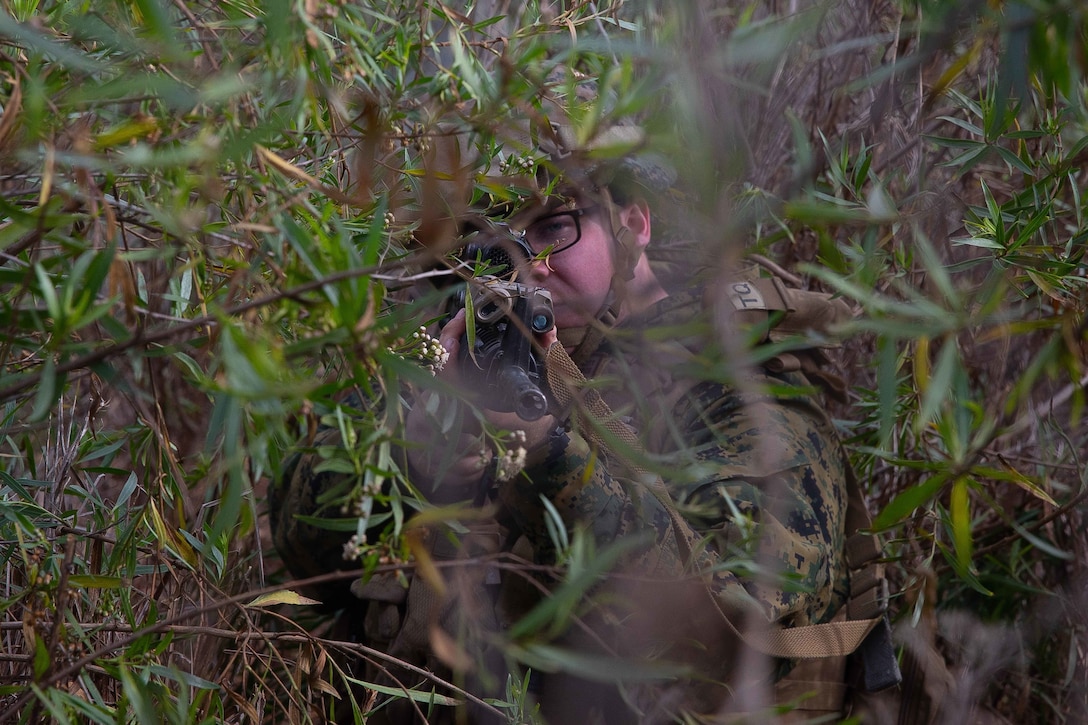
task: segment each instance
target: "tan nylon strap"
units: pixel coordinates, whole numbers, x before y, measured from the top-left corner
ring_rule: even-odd
[[[585,377],[560,343],[554,343],[547,351],[545,363],[545,374],[550,390],[565,411],[569,411],[577,418],[583,429],[595,444],[615,454],[615,450],[600,434],[594,423],[603,427],[613,436],[634,450],[639,450],[641,446],[635,433],[631,428],[616,417],[598,391],[584,388]],[[651,481],[647,481],[649,490],[661,503],[669,515],[677,545],[686,560],[690,560],[692,554],[684,532],[686,528],[669,495],[660,477],[655,475]],[[646,472],[638,466],[632,466],[633,472],[641,478]],[[577,400],[581,405],[573,405]]]
[[[771,312],[782,312],[782,316],[768,332],[768,337],[773,341],[780,341],[795,335],[814,332],[827,333],[836,325],[854,318],[854,312],[844,300],[826,293],[790,288],[785,285],[779,277],[775,276],[732,281],[728,283],[728,297],[732,303],[735,319],[744,325],[757,325],[765,322]],[[834,342],[815,343],[817,347],[835,347]]]
[[[847,530],[855,532],[847,539],[845,550],[847,565],[852,569],[857,569],[878,558],[881,553],[881,549],[873,534],[863,533],[872,525],[866,509],[857,507],[861,502],[854,502],[854,488],[850,486],[847,515],[848,519]]]
[[[847,604],[847,614],[852,619],[880,618],[887,610],[888,590],[886,580],[880,579],[880,585],[858,593],[851,588],[851,594]]]
[[[806,713],[837,714],[841,713],[847,690],[846,683],[841,681],[788,679],[779,681],[775,686],[775,699],[777,703],[789,703],[791,710]]]
[[[881,619],[841,621],[747,633],[740,632],[729,618],[710,589],[706,588],[731,633],[759,652],[776,657],[791,659],[805,659],[851,654]],[[555,343],[546,350],[545,375],[552,393],[565,411],[570,410],[591,440],[597,445],[616,455],[615,449],[599,434],[597,424],[635,451],[641,449],[637,436],[631,428],[618,419],[597,391],[584,389],[585,378],[561,344]],[[684,559],[690,561],[692,555],[686,535],[688,527],[678,512],[664,483],[658,475],[647,486],[669,514],[676,542]],[[646,473],[640,467],[631,466],[636,474]]]
[[[850,586],[852,595],[857,595],[875,588],[879,586],[884,579],[881,566],[866,566],[861,569],[851,574]]]
[[[748,310],[771,311],[792,311],[795,307],[788,290],[778,277],[765,277],[736,281],[729,284],[729,297],[736,311]]]
[[[586,366],[601,344],[607,332],[615,326],[617,315],[613,305],[609,303],[602,307],[593,321],[582,327],[566,328],[558,331],[559,340],[566,346],[574,350],[572,358],[578,366]]]
[[[861,620],[843,620],[817,624],[749,632],[742,637],[748,645],[763,653],[790,659],[809,659],[848,655],[855,651],[873,628],[880,622],[880,618]]]
[[[847,465],[847,509],[845,521],[846,531],[853,532],[847,540],[845,551],[847,565],[850,571],[850,594],[847,604],[849,617],[860,618],[881,617],[888,609],[888,590],[883,563],[879,561],[882,553],[881,546],[875,534],[871,533],[872,523],[858,480],[852,468]]]
[[[575,415],[581,424],[595,422],[606,429],[625,444],[635,447],[639,446],[637,437],[631,428],[616,418],[607,404],[596,390],[584,388],[585,377],[561,344],[556,343],[547,348],[545,362],[545,374],[550,390],[564,413],[568,412]],[[599,437],[593,425],[583,426],[595,443],[611,450]]]

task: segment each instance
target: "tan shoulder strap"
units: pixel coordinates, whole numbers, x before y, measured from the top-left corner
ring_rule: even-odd
[[[767,323],[771,313],[782,313],[779,319],[769,328],[767,337],[772,341],[780,341],[792,336],[807,334],[828,335],[835,325],[853,319],[854,311],[843,298],[824,293],[787,287],[779,277],[762,277],[753,279],[739,280],[728,283],[728,296],[733,308],[736,322],[742,326],[754,326]],[[816,339],[811,342],[818,347],[836,347],[835,342]]]

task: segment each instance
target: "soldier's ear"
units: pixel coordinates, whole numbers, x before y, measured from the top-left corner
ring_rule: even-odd
[[[630,231],[635,249],[642,251],[649,244],[651,237],[651,216],[647,202],[641,199],[637,199],[628,203],[620,210],[619,219],[621,225]]]

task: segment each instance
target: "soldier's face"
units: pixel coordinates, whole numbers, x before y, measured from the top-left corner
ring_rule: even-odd
[[[556,326],[561,329],[586,325],[594,318],[606,301],[613,277],[615,240],[614,240],[605,208],[576,203],[572,207],[586,209],[578,218],[581,234],[576,243],[558,253],[537,260],[530,266],[528,283],[548,290],[552,295]],[[548,224],[548,216],[555,213],[556,209],[546,209],[536,216]]]

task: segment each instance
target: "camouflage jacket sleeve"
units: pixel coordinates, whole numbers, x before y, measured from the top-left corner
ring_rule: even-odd
[[[310,522],[315,519],[349,519],[353,522],[356,517],[340,511],[335,499],[344,497],[352,479],[345,474],[327,470],[318,470],[323,460],[318,451],[323,448],[336,448],[342,446],[341,434],[336,429],[326,428],[318,433],[311,446],[296,451],[286,460],[284,468],[269,489],[269,520],[273,544],[293,577],[305,578],[354,567],[343,559],[344,547],[350,536],[342,530],[329,529]],[[323,602],[332,603],[345,598],[347,583],[339,583],[313,590]]]
[[[538,551],[547,555],[550,542],[543,519],[540,495],[549,498],[568,525],[584,525],[602,547],[622,536],[643,533],[648,539],[635,564],[640,571],[662,576],[681,576],[685,573],[684,550],[697,551],[694,567],[710,572],[716,595],[728,609],[755,598],[770,621],[799,625],[828,620],[845,598],[846,572],[843,550],[846,497],[845,458],[827,418],[808,396],[772,395],[766,392],[742,394],[719,384],[702,384],[692,389],[675,407],[674,423],[685,438],[685,446],[669,455],[667,486],[686,520],[680,543],[666,507],[641,484],[612,471],[622,469],[575,433],[556,433],[545,450],[534,451],[523,474],[501,484],[501,497]],[[720,564],[739,553],[747,553],[765,575],[740,578]],[[765,389],[805,382],[764,377],[750,382]]]

